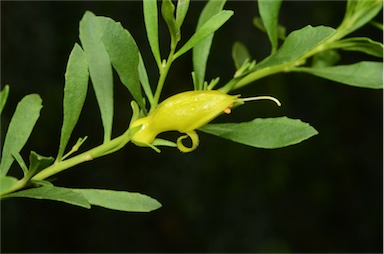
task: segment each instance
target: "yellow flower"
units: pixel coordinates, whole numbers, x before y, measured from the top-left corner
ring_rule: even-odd
[[[264,98],[277,100],[271,97],[256,97],[249,99],[240,99],[238,95],[230,95],[217,91],[210,90],[208,91],[188,91],[177,94],[168,98],[158,105],[156,109],[147,116],[139,119],[135,121],[131,124],[130,128],[141,126],[139,130],[133,134],[131,138],[134,143],[140,146],[147,146],[152,144],[158,134],[168,131],[177,131],[188,134],[177,139],[177,145],[180,151],[185,152],[190,152],[197,148],[199,140],[195,130],[205,125],[224,112],[229,113],[231,112],[230,108],[237,102],[241,103],[246,100],[255,100]],[[187,147],[183,145],[182,140],[190,136],[192,143],[192,147]]]

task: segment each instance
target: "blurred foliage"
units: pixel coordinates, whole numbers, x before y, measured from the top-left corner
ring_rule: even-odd
[[[129,145],[117,153],[77,167],[61,174],[57,184],[61,186],[123,189],[145,193],[165,204],[162,208],[149,214],[122,213],[99,208],[88,210],[55,202],[20,199],[9,200],[1,209],[1,252],[383,252],[382,234],[383,124],[382,91],[349,87],[304,74],[292,73],[272,76],[239,91],[245,94],[272,94],[282,101],[283,106],[278,108],[268,102],[254,103],[245,108],[235,109],[231,115],[221,117],[216,121],[249,120],[253,117],[278,116],[285,115],[308,122],[319,131],[319,135],[301,144],[277,150],[256,149],[213,137],[202,133],[200,147],[192,153],[184,154],[165,148],[160,155],[149,149],[142,149]],[[122,22],[134,37],[142,53],[153,83],[157,70],[146,39],[141,2],[1,2],[2,41],[1,48],[1,84],[12,84],[12,90],[1,121],[2,136],[17,102],[26,94],[37,91],[45,102],[40,119],[24,151],[34,150],[42,154],[52,154],[51,149],[59,143],[61,119],[65,64],[74,41],[78,42],[78,23],[86,9]],[[229,79],[235,70],[231,58],[231,47],[237,39],[249,47],[252,56],[260,60],[270,53],[268,37],[253,27],[252,20],[258,11],[256,2],[227,2],[226,8],[235,11],[235,16],[216,34],[208,67],[207,80],[218,76]],[[345,2],[315,2],[287,1],[281,7],[280,21],[290,32],[308,24],[337,26],[344,13]],[[193,87],[190,75],[192,67],[191,61],[180,61],[173,66],[167,82],[178,85],[165,86],[164,97]],[[89,135],[85,148],[94,146],[102,141],[92,137],[102,137],[99,113],[95,111],[81,117],[73,137]],[[130,112],[128,94],[123,86],[115,86],[116,108],[114,133],[121,133],[126,127]],[[204,2],[193,2],[183,27],[192,34]],[[382,34],[377,29],[369,26],[354,33],[367,35],[381,42]],[[87,96],[84,112],[90,112],[97,107],[94,96]],[[342,57],[345,64],[362,55],[344,51]],[[167,34],[167,28],[164,22],[160,28],[160,34]]]

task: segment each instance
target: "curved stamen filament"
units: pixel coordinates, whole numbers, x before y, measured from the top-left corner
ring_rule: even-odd
[[[269,100],[273,101],[279,106],[281,106],[281,104],[279,100],[271,96],[258,96],[254,97],[244,98],[240,98],[238,99],[244,102],[248,101],[263,100]]]

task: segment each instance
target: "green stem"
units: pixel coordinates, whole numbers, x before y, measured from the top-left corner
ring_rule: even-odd
[[[299,59],[281,64],[260,69],[252,72],[247,75],[234,84],[232,81],[236,79],[234,79],[227,83],[226,85],[219,89],[220,90],[227,93],[228,92],[243,87],[248,84],[264,77],[275,74],[281,72],[289,72],[293,70],[298,66],[305,64],[306,60],[316,54],[327,49],[331,48],[331,43],[339,39],[340,36],[336,33],[335,33],[325,41],[302,56]]]
[[[160,97],[164,84],[170,68],[174,60],[174,54],[176,47],[177,46],[172,44],[170,52],[170,53],[167,60],[165,64],[162,64],[160,71],[160,75],[155,93],[153,100],[153,102],[151,106],[150,113],[157,107]]]
[[[227,93],[231,91],[236,84],[238,81],[239,83],[240,78],[234,78],[232,79],[222,87],[217,90],[220,91],[224,93]]]
[[[235,84],[231,89],[232,90],[238,89],[247,85],[250,83],[267,76],[275,74],[281,72],[288,72],[292,70],[292,68],[297,67],[295,66],[301,65],[305,63],[305,59],[300,58],[299,60],[294,61],[274,66],[272,66],[260,69],[250,73]],[[225,86],[222,88],[225,89]]]
[[[71,158],[52,165],[46,168],[34,176],[31,180],[42,180],[47,178],[64,170],[72,167],[83,162],[90,161],[94,159],[114,152],[122,148],[126,144],[131,140],[128,136],[128,131],[120,136],[108,142],[98,146],[94,148]]]
[[[39,172],[39,173],[32,177],[31,180],[43,180],[64,170],[87,161],[90,161],[94,159],[114,152],[120,149],[126,145],[130,140],[130,128],[125,133],[118,137],[110,141],[80,154],[71,158],[61,161],[55,163]],[[29,177],[24,177],[9,189],[1,193],[0,195],[11,193],[23,188],[27,185],[29,181]]]
[[[350,32],[350,28],[356,21],[356,17],[351,17],[349,18],[344,18],[342,24],[337,28],[336,32],[320,44],[296,60],[289,62],[256,70],[246,75],[241,79],[235,78],[231,80],[219,90],[225,93],[227,93],[233,90],[238,89],[247,85],[261,78],[281,72],[289,72],[295,70],[296,67],[304,64],[307,59],[322,51],[330,49],[333,47],[332,43],[341,39]]]
[[[18,181],[9,189],[7,189],[7,190],[0,193],[0,197],[6,194],[14,192],[24,187],[25,187],[29,180],[27,177],[24,177]]]

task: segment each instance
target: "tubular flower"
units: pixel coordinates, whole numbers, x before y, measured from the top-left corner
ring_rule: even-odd
[[[197,148],[199,141],[198,135],[195,130],[205,125],[224,112],[230,114],[232,105],[237,102],[242,103],[247,100],[267,99],[271,99],[278,102],[275,98],[264,96],[245,99],[239,98],[239,95],[230,95],[217,91],[209,90],[207,91],[189,91],[180,93],[168,98],[158,105],[156,109],[147,116],[139,119],[135,121],[131,124],[130,128],[141,126],[139,130],[133,134],[131,138],[134,143],[140,146],[147,146],[153,142],[158,134],[168,131],[178,131],[187,134],[178,138],[177,146],[181,152],[190,152]],[[188,137],[192,140],[192,147],[186,147],[181,141]]]

